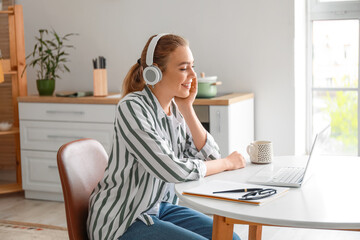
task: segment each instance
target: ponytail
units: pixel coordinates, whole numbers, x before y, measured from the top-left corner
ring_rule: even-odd
[[[145,82],[142,77],[142,66],[137,63],[133,65],[127,74],[123,82],[122,89],[122,97],[126,96],[129,93],[137,91],[142,91],[145,86]]]

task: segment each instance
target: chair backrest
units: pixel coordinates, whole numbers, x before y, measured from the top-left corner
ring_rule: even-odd
[[[67,143],[60,147],[57,154],[57,161],[62,187],[64,199],[66,214],[68,232],[70,240],[83,240],[88,239],[86,227],[86,223],[88,214],[88,209],[89,197],[96,185],[102,178],[108,162],[108,156],[102,145],[97,141],[93,139],[81,139]]]

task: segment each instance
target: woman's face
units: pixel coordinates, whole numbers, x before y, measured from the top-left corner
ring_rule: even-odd
[[[168,63],[167,64],[166,69],[163,73],[162,80],[154,87],[161,87],[164,93],[165,94],[169,94],[170,98],[175,97],[185,98],[189,96],[189,92],[191,85],[192,79],[196,77],[193,67],[194,61],[192,53],[188,46],[178,46],[176,50],[169,55]]]

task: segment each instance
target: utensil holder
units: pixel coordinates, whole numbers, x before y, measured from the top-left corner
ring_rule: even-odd
[[[94,96],[106,96],[108,95],[107,80],[107,73],[106,69],[96,69],[93,71],[94,83]]]

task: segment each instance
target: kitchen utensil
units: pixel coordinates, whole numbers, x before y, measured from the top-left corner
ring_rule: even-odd
[[[94,95],[95,97],[100,96],[107,96],[108,94],[107,77],[107,73],[106,69],[94,69],[93,71],[94,85],[93,83],[94,89]],[[104,63],[101,63],[101,67],[102,65]]]
[[[197,79],[198,81],[198,92],[196,97],[199,98],[211,98],[216,96],[217,92],[217,86],[222,84],[222,82],[218,81],[217,80],[217,76],[213,76],[205,77],[205,73],[201,73],[200,75],[201,77]]]

